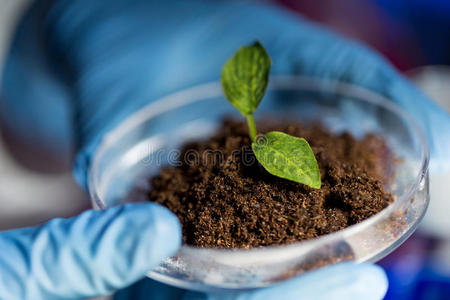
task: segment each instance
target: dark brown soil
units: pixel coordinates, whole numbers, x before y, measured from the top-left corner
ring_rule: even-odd
[[[347,133],[335,135],[318,125],[305,127],[297,123],[277,125],[259,125],[260,131],[278,130],[296,136],[305,138],[310,144],[316,156],[321,173],[322,185],[321,189],[315,189],[271,175],[257,162],[252,152],[246,123],[226,120],[218,132],[211,138],[206,141],[193,143],[185,146],[180,157],[178,166],[164,168],[159,175],[151,179],[152,188],[148,193],[148,199],[166,206],[178,216],[182,224],[184,243],[201,247],[246,248],[290,243],[310,239],[337,231],[359,222],[379,212],[393,201],[392,195],[385,190],[390,175],[387,168],[394,161],[383,139],[374,135],[367,135],[363,140],[357,140]]]

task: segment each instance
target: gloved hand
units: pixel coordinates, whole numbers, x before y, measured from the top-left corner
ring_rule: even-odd
[[[156,204],[130,204],[114,207],[104,211],[88,211],[73,219],[54,219],[41,226],[8,231],[0,233],[0,300],[35,300],[70,299],[110,294],[115,290],[126,286],[144,277],[145,272],[159,264],[161,260],[175,253],[181,242],[181,230],[177,217],[165,208]]]
[[[264,44],[273,60],[272,73],[297,74],[341,80],[360,85],[385,95],[409,111],[421,124],[430,138],[435,161],[448,162],[450,139],[444,139],[443,134],[450,131],[449,116],[430,102],[381,58],[366,48],[336,36],[303,20],[298,16],[267,4],[243,1],[118,1],[39,1],[31,8],[18,28],[6,66],[3,79],[3,99],[0,109],[4,124],[25,140],[45,145],[55,145],[55,154],[74,139],[77,147],[75,174],[81,184],[86,185],[86,173],[90,158],[104,133],[116,125],[131,113],[161,96],[197,84],[219,79],[223,62],[241,45],[259,39]],[[343,292],[355,282],[347,278],[363,278],[354,289],[348,288],[348,293],[358,290],[367,297],[382,297],[385,277],[370,266],[343,265],[318,271],[273,288],[275,292],[294,295],[298,292],[317,297],[324,295],[325,289],[311,283],[317,281],[332,285],[326,287],[331,294],[349,296]],[[185,293],[180,290],[169,288],[150,281],[138,285],[153,288],[151,294],[163,290],[169,293]],[[364,276],[366,270],[374,276]],[[343,282],[335,282],[339,278],[346,278]],[[259,291],[270,293],[271,289]],[[313,275],[322,279],[313,280]]]

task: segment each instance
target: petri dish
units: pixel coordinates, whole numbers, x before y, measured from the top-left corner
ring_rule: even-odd
[[[428,174],[429,148],[425,136],[414,120],[391,100],[361,87],[342,82],[308,77],[278,75],[272,77],[264,99],[256,113],[255,118],[269,115],[277,119],[291,118],[306,123],[319,121],[333,132],[350,131],[355,137],[361,137],[368,133],[374,133],[382,136],[398,160],[395,164],[392,181],[388,188],[396,200],[379,213],[364,221],[339,231],[311,240],[279,246],[272,246],[249,249],[225,249],[199,248],[183,245],[176,254],[148,272],[150,278],[178,287],[202,291],[241,290],[264,287],[320,267],[344,261],[375,262],[391,252],[413,233],[423,216],[429,203]],[[148,177],[157,174],[160,169],[175,159],[180,147],[188,141],[204,138],[214,133],[223,117],[229,115],[239,115],[223,96],[219,82],[212,82],[175,93],[153,102],[132,115],[103,137],[102,142],[93,156],[88,175],[88,187],[94,208],[103,209],[128,202],[145,200],[133,196],[132,191],[137,188],[146,187]]]

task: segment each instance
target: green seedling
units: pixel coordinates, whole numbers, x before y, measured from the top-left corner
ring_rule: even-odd
[[[221,80],[224,93],[229,102],[247,119],[249,130],[249,135],[252,141],[252,149],[257,159],[266,170],[273,175],[310,186],[317,189],[321,187],[320,171],[312,149],[305,139],[291,136],[282,132],[275,131],[269,132],[264,135],[258,135],[253,114],[258,107],[265,93],[268,83],[271,61],[265,49],[258,41],[251,45],[240,48],[225,64],[223,68]]]

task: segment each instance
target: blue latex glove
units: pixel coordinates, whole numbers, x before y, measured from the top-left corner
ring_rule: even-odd
[[[241,1],[104,1],[80,0],[76,1],[41,1],[32,7],[18,28],[6,65],[3,81],[4,99],[1,103],[0,112],[4,125],[30,144],[52,145],[55,153],[69,147],[73,140],[77,146],[75,174],[79,182],[84,185],[90,158],[103,134],[131,113],[161,96],[197,84],[219,79],[222,63],[241,45],[259,38],[266,47],[273,61],[273,73],[305,75],[342,80],[363,86],[388,96],[405,108],[420,122],[431,140],[434,158],[444,167],[448,161],[450,140],[443,135],[450,132],[449,116],[429,101],[377,55],[363,47],[336,36],[278,8],[265,4]],[[298,298],[300,293],[316,297],[327,296],[326,291],[340,299],[355,298],[356,291],[368,298],[380,298],[386,286],[385,277],[373,266],[349,264],[325,269],[257,293],[281,293]],[[143,295],[185,295],[184,291],[167,287],[151,281],[139,282],[133,291],[123,291],[117,295],[137,295],[144,289]],[[313,284],[316,275],[324,285]],[[243,298],[259,295],[247,293],[239,296]]]
[[[8,231],[0,233],[0,300],[35,300],[70,299],[110,294],[115,290],[126,286],[144,277],[145,272],[159,264],[161,260],[174,254],[181,242],[181,230],[177,218],[165,208],[156,204],[129,204],[102,211],[88,211],[73,219],[54,219],[41,226]]]

